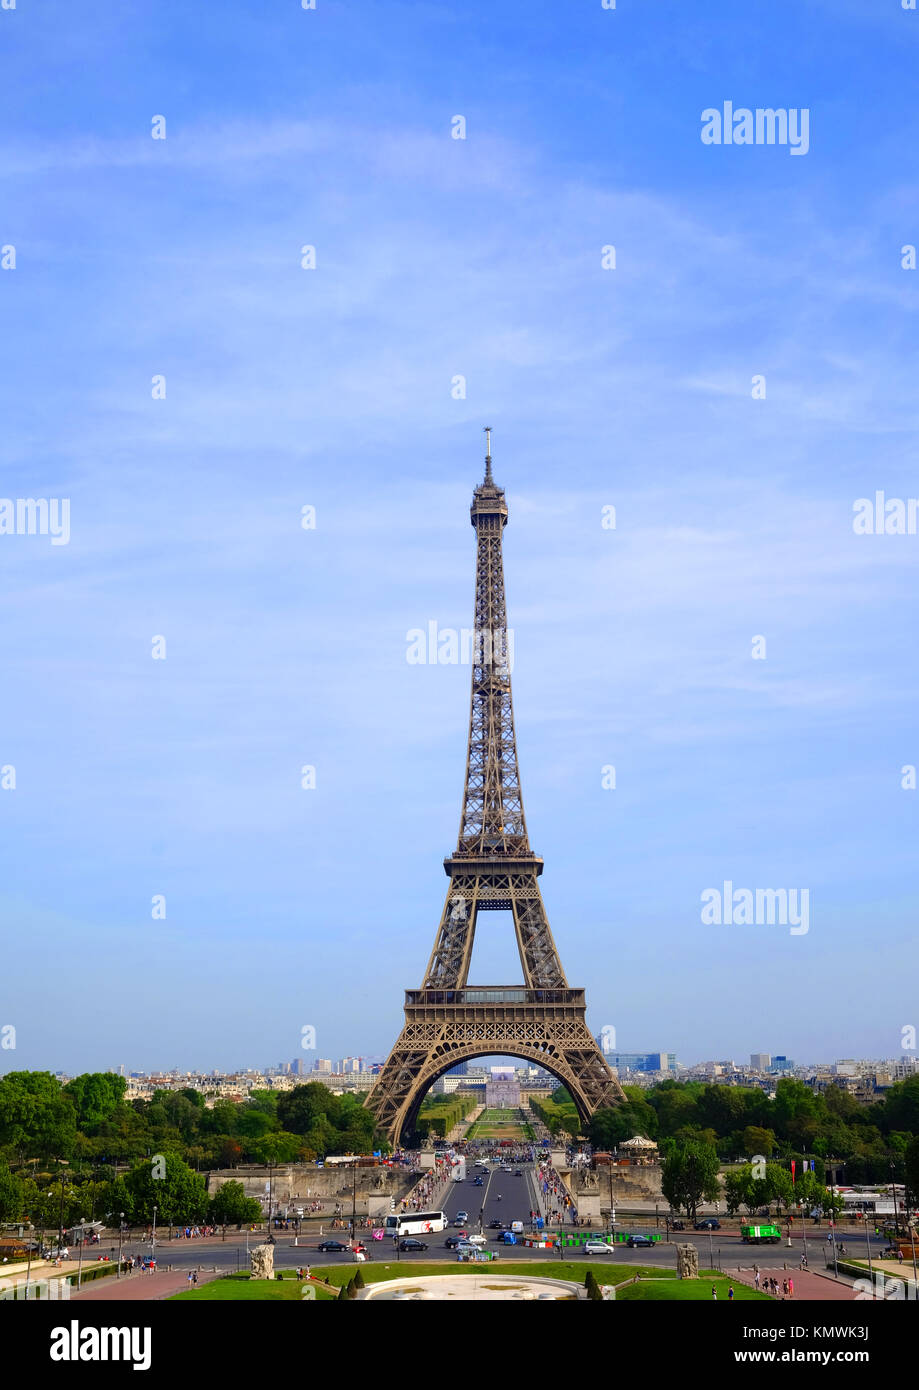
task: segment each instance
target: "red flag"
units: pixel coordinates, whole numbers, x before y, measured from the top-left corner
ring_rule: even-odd
[[[796,1161],[791,1159],[791,1173],[793,1184],[795,1184],[795,1179]]]

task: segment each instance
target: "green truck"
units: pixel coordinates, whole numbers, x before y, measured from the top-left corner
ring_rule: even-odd
[[[762,1244],[767,1243],[775,1244],[781,1242],[781,1233],[778,1227],[772,1224],[762,1225],[741,1225],[740,1232],[744,1243]]]

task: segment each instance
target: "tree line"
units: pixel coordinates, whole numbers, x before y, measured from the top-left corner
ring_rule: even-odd
[[[48,1230],[95,1219],[150,1222],[155,1202],[158,1220],[220,1224],[258,1219],[260,1203],[244,1197],[242,1183],[226,1182],[210,1200],[201,1171],[231,1168],[241,1163],[276,1164],[312,1161],[332,1153],[368,1153],[374,1145],[374,1119],[353,1095],[336,1096],[322,1083],[308,1083],[286,1092],[257,1091],[240,1103],[218,1098],[209,1105],[207,1096],[192,1088],[157,1092],[151,1100],[125,1099],[126,1079],[110,1073],[86,1073],[64,1084],[48,1072],[12,1072],[0,1077],[0,1222],[29,1221]]]

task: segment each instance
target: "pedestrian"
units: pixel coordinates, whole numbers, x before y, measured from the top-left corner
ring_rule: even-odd
[[[713,1300],[717,1301],[717,1291],[716,1286],[714,1283],[712,1286],[711,1296]]]
[[[198,1275],[197,1270],[193,1271],[193,1276],[192,1281],[194,1286],[197,1286],[198,1282]]]
[[[759,1269],[755,1269],[754,1276],[754,1284],[757,1291],[759,1291],[760,1283],[760,1274],[758,1270]]]
[[[733,1286],[730,1286],[728,1296],[729,1301],[733,1301],[734,1297],[734,1290]]]
[[[190,1288],[192,1284],[192,1273],[190,1270],[187,1275],[187,1283]]]
[[[782,1286],[783,1292],[783,1299],[788,1298],[789,1288],[788,1279],[784,1278]]]
[[[794,1285],[793,1278],[789,1277],[788,1281],[789,1295],[792,1299],[794,1296]]]

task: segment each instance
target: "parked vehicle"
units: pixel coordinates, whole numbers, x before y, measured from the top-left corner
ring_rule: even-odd
[[[696,1221],[694,1225],[694,1230],[716,1230],[721,1229],[720,1221],[716,1218],[712,1217],[708,1217]]]
[[[626,1244],[629,1248],[642,1247],[653,1247],[653,1242],[649,1236],[642,1234],[633,1234],[628,1237]]]

